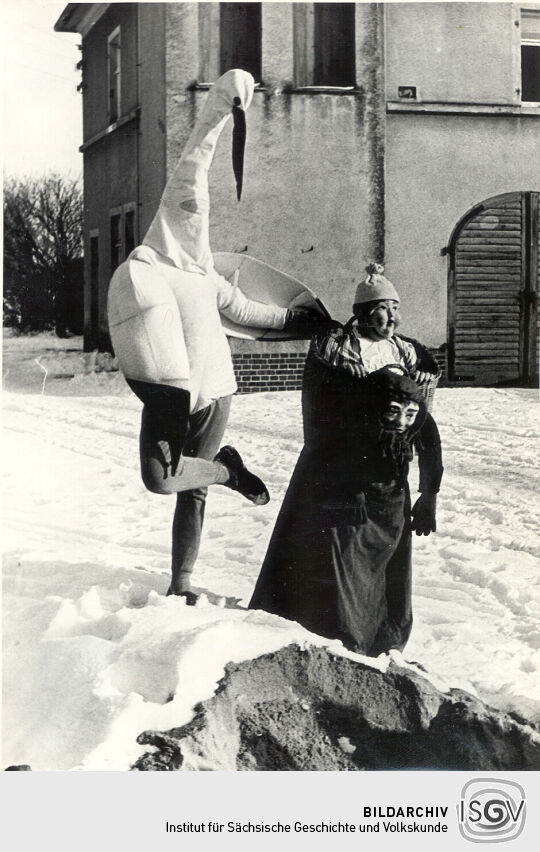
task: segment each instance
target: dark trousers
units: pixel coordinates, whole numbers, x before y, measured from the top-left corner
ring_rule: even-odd
[[[182,590],[181,585],[187,578],[179,576],[191,573],[198,555],[204,518],[207,487],[201,486],[177,494],[172,533],[172,569],[171,592],[177,594]],[[220,447],[228,420],[232,397],[228,396],[214,401],[207,407],[190,416],[188,431],[184,445],[183,456],[209,460],[213,459]]]
[[[189,394],[185,391],[170,387],[129,380],[129,385],[144,404],[141,421],[140,444],[141,475],[147,488],[157,494],[177,494],[172,533],[172,576],[170,592],[176,595],[189,588],[189,579],[199,551],[208,485],[221,481],[219,466],[212,461],[220,447],[230,412],[231,396],[221,398],[193,414],[189,414]]]

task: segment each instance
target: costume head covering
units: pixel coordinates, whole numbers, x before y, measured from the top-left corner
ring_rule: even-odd
[[[157,211],[142,243],[152,248],[169,263],[184,271],[206,274],[214,274],[214,263],[209,241],[209,215],[210,205],[208,175],[219,137],[231,114],[234,122],[233,141],[233,165],[237,186],[237,197],[240,198],[242,186],[243,157],[246,134],[244,113],[251,103],[255,85],[252,75],[242,69],[232,69],[221,76],[213,85],[176,167],[166,185]]]
[[[400,402],[416,402],[422,408],[425,404],[425,399],[421,390],[415,382],[406,375],[396,371],[399,365],[395,367],[387,366],[374,372],[367,377],[375,407],[379,410],[385,410],[389,402],[393,400]]]
[[[366,268],[367,275],[366,279],[357,286],[354,302],[354,306],[369,302],[390,299],[399,302],[400,299],[394,286],[383,274],[384,268],[381,264],[371,263]]]

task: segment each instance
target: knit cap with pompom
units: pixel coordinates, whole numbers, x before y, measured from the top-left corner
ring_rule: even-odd
[[[383,274],[384,268],[381,264],[375,263],[370,263],[366,268],[367,275],[366,279],[359,284],[355,294],[354,305],[366,303],[371,301],[391,299],[399,302],[400,299],[394,286]]]

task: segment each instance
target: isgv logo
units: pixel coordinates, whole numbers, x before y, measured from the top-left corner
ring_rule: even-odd
[[[460,833],[466,839],[473,842],[501,842],[514,839],[520,835],[524,826],[526,814],[526,799],[524,789],[515,782],[490,778],[478,778],[464,784],[458,809],[458,818]]]

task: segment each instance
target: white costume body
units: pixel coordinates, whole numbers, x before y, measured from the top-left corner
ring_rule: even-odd
[[[208,173],[219,136],[231,112],[234,98],[238,98],[242,109],[246,110],[252,100],[254,81],[249,73],[238,70],[226,72],[212,87],[204,107],[176,168],[167,184],[158,210],[143,241],[118,268],[112,277],[108,297],[108,313],[111,339],[120,368],[128,379],[180,388],[190,392],[190,409],[193,413],[205,407],[213,400],[232,394],[237,389],[228,342],[220,321],[220,312],[237,324],[283,329],[287,309],[248,299],[235,285],[216,272],[209,244],[209,206]]]

